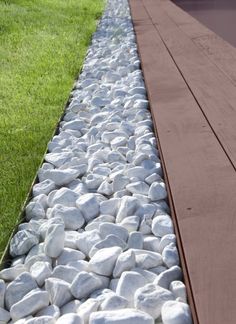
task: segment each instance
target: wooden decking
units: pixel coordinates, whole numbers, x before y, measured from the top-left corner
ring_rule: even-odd
[[[165,177],[168,184],[169,197],[174,221],[189,300],[193,314],[194,324],[232,324],[236,322],[236,172],[236,49],[223,40],[168,0],[129,0],[147,90],[164,168]]]

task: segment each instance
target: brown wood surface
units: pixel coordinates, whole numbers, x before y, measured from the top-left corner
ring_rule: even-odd
[[[161,4],[163,9],[165,9],[166,13],[186,35],[188,35],[192,40],[203,52],[206,56],[214,62],[214,64],[230,78],[232,83],[236,86],[236,48],[224,40],[219,36],[202,24],[183,10],[170,1],[163,0]]]
[[[227,112],[229,105],[228,100],[221,100],[222,107],[215,107],[215,99],[211,101],[211,92],[221,92],[228,84],[233,85],[221,70],[216,67],[212,68],[212,63],[180,29],[169,19],[159,0],[130,0],[131,12],[140,56],[152,114],[155,126],[167,183],[172,214],[174,221],[189,300],[191,307],[195,324],[234,324],[236,317],[236,279],[234,250],[236,246],[236,182],[234,156],[229,156],[229,147],[234,148],[236,144],[236,139],[232,128],[236,123],[236,115],[233,107],[236,103],[234,93],[230,99],[232,103],[231,111]],[[136,19],[137,8],[147,12],[149,16],[144,19],[143,23]],[[204,58],[205,62],[199,71],[196,67],[190,68],[192,64],[199,64],[198,55]],[[206,80],[206,75],[213,73],[218,82],[214,82],[214,90],[211,82],[212,76]],[[205,109],[212,110],[212,123],[206,116]],[[219,123],[223,124],[219,133]],[[219,88],[219,79],[222,83]],[[230,123],[226,120],[231,117]],[[218,140],[221,135],[222,142]],[[132,9],[136,6],[136,12]],[[197,51],[195,55],[193,48]],[[213,125],[217,124],[215,130]]]

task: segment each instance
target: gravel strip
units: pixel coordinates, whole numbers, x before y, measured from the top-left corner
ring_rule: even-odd
[[[34,197],[26,208],[26,222],[21,224],[10,245],[10,252],[13,258],[11,267],[0,272],[0,321],[7,323],[107,324],[111,323],[120,324],[187,324],[192,323],[189,307],[186,302],[186,290],[183,282],[173,225],[170,217],[166,191],[150,114],[128,5],[127,0],[110,0],[88,52],[83,70],[72,93],[72,100],[61,123],[59,135],[55,136],[48,146],[49,152],[45,157],[45,162],[39,172],[39,183],[34,186],[33,193]]]

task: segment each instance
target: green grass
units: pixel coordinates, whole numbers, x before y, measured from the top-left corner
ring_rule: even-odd
[[[3,251],[10,235],[18,220],[19,213],[49,141],[66,102],[75,79],[81,68],[92,34],[95,30],[97,21],[102,13],[104,4],[102,0],[0,0],[0,255]]]

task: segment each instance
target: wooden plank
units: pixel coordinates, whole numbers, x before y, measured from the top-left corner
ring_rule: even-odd
[[[151,18],[178,67],[208,120],[218,139],[236,169],[236,134],[235,130],[236,118],[236,93],[235,88],[229,80],[202,52],[173,22],[166,14],[162,8],[159,0],[146,0],[145,6]]]
[[[172,214],[178,239],[178,244],[181,254],[181,259],[189,285],[188,292],[195,323],[206,324],[233,324],[236,317],[236,299],[235,260],[232,256],[232,247],[236,246],[236,224],[235,220],[236,202],[234,197],[236,192],[236,183],[235,170],[183,78],[168,50],[162,41],[155,27],[151,25],[140,26],[136,24],[136,16],[132,9],[136,1],[130,0],[131,11],[135,29],[140,57],[152,113],[155,125],[167,182]],[[150,1],[144,0],[144,6],[150,11],[159,10],[158,6],[149,7]]]
[[[231,45],[216,34],[187,13],[172,2],[173,1],[166,0],[161,1],[162,8],[166,11],[167,14],[185,34],[191,38],[193,42],[197,45],[210,60],[215,63],[217,67],[227,75],[230,79],[232,83],[236,86],[236,48]]]

